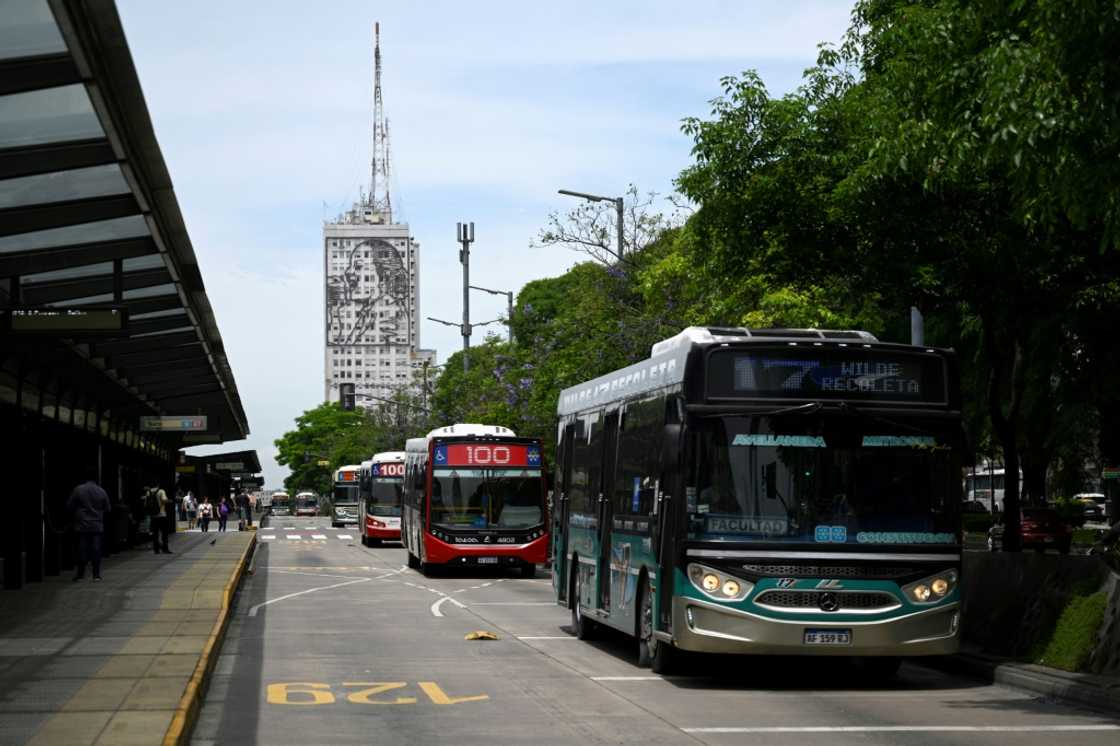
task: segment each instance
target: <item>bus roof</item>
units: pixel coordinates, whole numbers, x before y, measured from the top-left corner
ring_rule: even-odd
[[[386,452],[381,452],[373,455],[370,463],[392,463],[404,461],[407,455],[405,451],[390,451]]]
[[[880,341],[869,332],[857,330],[775,329],[750,329],[743,327],[694,327],[686,327],[676,335],[651,345],[650,358],[583,383],[565,389],[561,392],[556,411],[561,416],[682,382],[689,354],[696,348],[746,341],[800,343],[821,340],[869,345]]]
[[[435,429],[431,431],[424,437],[409,439],[406,443],[406,452],[421,451],[427,451],[428,446],[432,439],[461,436],[488,437],[499,437],[512,438],[517,436],[512,429],[501,426],[479,424],[475,423],[456,423],[456,424]]]

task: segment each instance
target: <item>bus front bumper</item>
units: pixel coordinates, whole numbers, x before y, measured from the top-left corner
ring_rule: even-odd
[[[959,650],[959,604],[954,603],[881,621],[828,621],[824,619],[792,620],[769,618],[693,598],[675,597],[673,603],[673,636],[676,646],[686,651],[724,653],[793,655],[884,656],[920,656],[953,654]],[[850,645],[811,645],[804,642],[805,630],[839,629],[850,630]]]

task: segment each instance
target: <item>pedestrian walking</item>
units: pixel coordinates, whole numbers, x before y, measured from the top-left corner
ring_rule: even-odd
[[[90,470],[84,476],[84,481],[73,489],[67,503],[67,509],[72,518],[78,538],[78,566],[73,581],[83,580],[87,562],[92,564],[93,581],[101,581],[101,546],[105,515],[112,509],[107,493],[96,482],[97,474],[96,470]]]
[[[252,523],[251,504],[249,496],[244,490],[241,490],[236,497],[237,506],[245,523],[245,527],[251,527]]]
[[[193,529],[196,527],[196,523],[198,507],[197,503],[192,493],[189,492],[184,499],[184,506],[186,513],[186,518],[188,525],[188,529]]]
[[[218,507],[219,532],[225,532],[227,524],[228,516],[231,511],[231,504],[228,496],[223,496],[220,501]]]
[[[144,501],[146,512],[150,519],[150,530],[154,554],[162,553],[171,554],[168,544],[169,526],[173,513],[169,512],[173,506],[163,489],[157,483],[146,488]]]
[[[207,533],[213,513],[213,507],[208,496],[204,496],[203,501],[198,507],[198,514],[202,532]]]

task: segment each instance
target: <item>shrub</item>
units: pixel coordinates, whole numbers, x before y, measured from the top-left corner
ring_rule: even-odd
[[[1032,656],[1036,663],[1072,672],[1081,671],[1095,646],[1107,604],[1107,595],[1103,592],[1098,592],[1091,595],[1073,597],[1061,614],[1050,638],[1040,654]]]

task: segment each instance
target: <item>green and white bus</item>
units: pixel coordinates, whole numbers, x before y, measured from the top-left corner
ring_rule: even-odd
[[[558,602],[571,609],[573,630],[584,639],[603,624],[637,637],[640,662],[664,673],[687,651],[736,654],[858,655],[872,672],[892,674],[901,656],[948,655],[959,648],[961,548],[961,426],[958,364],[952,351],[880,342],[866,332],[691,327],[652,347],[650,359],[562,391],[558,405],[559,425],[553,536],[554,584]]]

